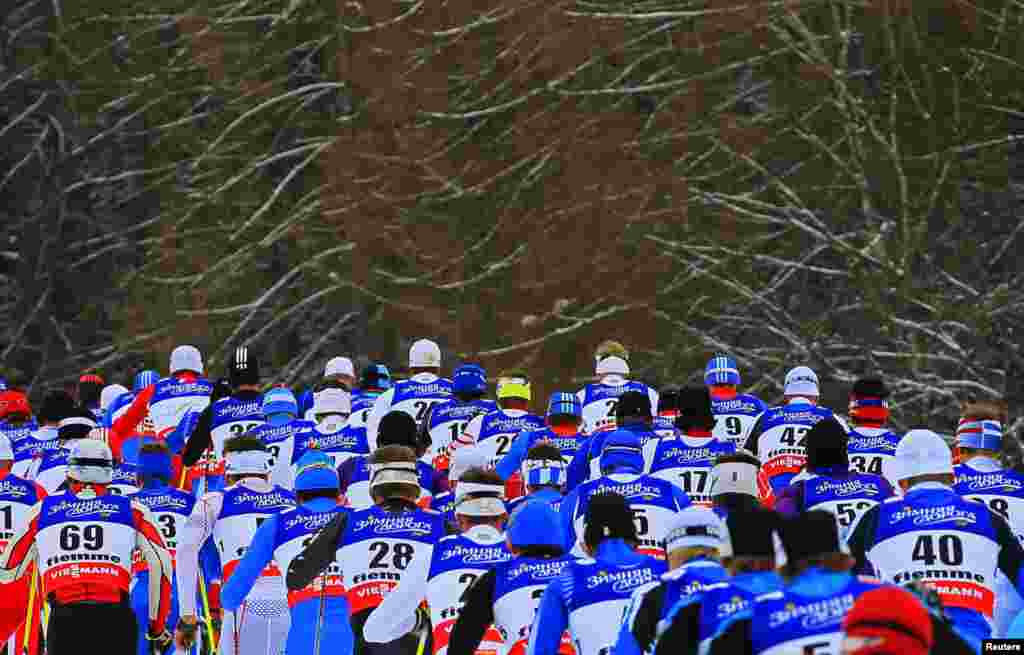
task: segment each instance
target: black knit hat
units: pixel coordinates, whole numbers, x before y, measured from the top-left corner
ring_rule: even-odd
[[[756,557],[760,558],[775,557],[775,545],[774,536],[779,533],[782,519],[776,512],[758,507],[744,510],[730,512],[725,519],[727,538],[721,554],[724,557]]]
[[[877,398],[884,399],[889,397],[889,391],[885,384],[881,379],[873,377],[865,377],[857,380],[854,384],[851,393],[854,396],[864,398]]]
[[[645,417],[652,417],[652,410],[650,400],[647,394],[636,391],[627,391],[619,397],[616,407],[616,417],[620,420],[623,418],[636,416]]]
[[[712,409],[710,392],[706,386],[687,386],[680,391],[679,400],[679,414],[675,421],[675,426],[681,430],[698,429],[710,430],[714,428],[715,418]]]
[[[81,407],[74,407],[68,415],[61,419],[58,429],[58,439],[63,441],[87,438],[90,432],[97,427],[95,417],[91,411]]]
[[[418,441],[417,437],[418,427],[414,419],[408,414],[402,411],[395,410],[389,412],[383,416],[379,424],[379,429],[377,443],[379,447],[390,445],[404,446],[416,449]]]
[[[658,413],[678,411],[679,407],[680,395],[681,390],[679,386],[671,385],[660,390],[658,400]]]
[[[834,419],[829,418],[818,422],[806,433],[807,470],[812,471],[827,467],[848,465],[848,455],[847,451],[848,435],[841,425]]]
[[[38,415],[39,420],[43,422],[57,422],[73,414],[77,408],[73,398],[64,390],[55,389],[46,392],[40,409]]]
[[[794,564],[807,559],[843,551],[839,536],[837,522],[834,514],[821,510],[812,510],[781,522],[781,538],[789,565]]]
[[[259,384],[259,368],[256,354],[248,348],[244,346],[239,346],[234,352],[228,367],[228,375],[231,386],[235,388],[241,385],[254,385]]]
[[[584,543],[594,549],[603,539],[618,538],[631,541],[637,541],[636,528],[628,501],[619,494],[609,492],[594,495],[590,497],[584,520]]]

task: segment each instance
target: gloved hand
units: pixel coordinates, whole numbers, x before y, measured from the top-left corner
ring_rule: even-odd
[[[182,616],[179,620],[175,631],[174,642],[179,649],[187,651],[195,644],[197,638],[199,625],[196,616]]]
[[[416,610],[416,623],[411,633],[416,634],[422,632],[431,632],[431,621],[429,612],[423,604],[420,604]]]
[[[150,652],[154,655],[162,655],[173,642],[173,636],[164,628],[151,625],[147,632],[146,638],[150,646]]]

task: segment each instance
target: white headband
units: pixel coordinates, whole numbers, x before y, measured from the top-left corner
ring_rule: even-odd
[[[86,426],[92,428],[97,428],[95,421],[85,417],[74,416],[72,417],[65,418],[59,421],[58,427],[64,427],[76,425]]]
[[[503,501],[504,495],[504,484],[469,482],[459,482],[455,490],[456,500],[455,514],[471,516],[499,516],[507,512]],[[469,498],[474,494],[487,494],[480,497]]]
[[[456,503],[460,502],[465,496],[472,494],[481,493],[495,495],[500,498],[504,498],[504,484],[468,482],[459,482],[456,488]]]
[[[372,476],[370,486],[371,490],[376,486],[384,484],[405,484],[418,487],[420,486],[418,469],[415,462],[392,462],[390,463],[375,464],[370,466]]]
[[[229,475],[263,475],[269,472],[270,453],[261,451],[242,451],[238,452],[230,452],[225,455],[226,466],[225,473]]]
[[[674,529],[669,531],[665,538],[665,552],[671,552],[679,548],[702,546],[718,549],[721,545],[722,538],[718,527],[711,525],[704,525],[700,526],[687,526]]]

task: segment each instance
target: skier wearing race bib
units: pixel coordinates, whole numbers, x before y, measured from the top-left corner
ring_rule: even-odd
[[[991,403],[978,403],[964,404],[956,436],[961,463],[953,467],[956,478],[954,490],[966,498],[981,502],[1004,518],[1019,540],[1024,540],[1024,475],[1018,470],[1008,470],[1000,465],[999,460],[1003,437],[1003,427],[1006,417],[1006,407]],[[1024,603],[1011,582],[1002,575],[997,575],[993,635],[998,638],[1005,635],[1010,625],[1024,607]]]
[[[437,513],[420,509],[415,504],[420,492],[416,453],[409,448],[391,445],[376,449],[369,460],[372,469],[371,492],[375,507],[342,514],[333,519],[289,565],[286,581],[290,590],[305,588],[333,562],[340,561],[351,609],[356,652],[362,655],[414,654],[424,647],[428,634],[407,635],[386,644],[371,643],[366,640],[363,627],[372,611],[405,579],[423,577],[423,569],[429,565],[434,550],[446,531],[444,519]]]
[[[624,393],[630,391],[637,392],[647,396],[651,408],[658,408],[658,395],[655,390],[642,383],[628,380],[625,376],[629,375],[628,353],[620,344],[608,341],[598,347],[595,357],[596,362],[595,373],[598,381],[587,385],[576,394],[582,405],[583,432],[589,434],[612,430],[621,425],[617,420],[617,405],[619,397]]]
[[[192,468],[189,472],[189,486],[198,498],[207,492],[223,489],[225,465],[223,451],[226,440],[249,432],[263,422],[262,400],[263,396],[260,386],[258,361],[256,355],[245,346],[236,348],[228,366],[228,376],[232,391],[231,396],[217,400],[202,410],[182,452],[183,466]]]
[[[27,396],[24,391],[17,389],[0,390],[0,436],[7,437],[13,447],[31,436],[38,426],[32,415],[31,407]]]
[[[147,388],[159,382],[160,378],[159,373],[154,370],[142,370],[134,376],[132,389],[117,393],[121,389],[125,389],[119,385],[112,385],[104,389],[103,396],[110,396],[108,400],[101,399],[101,403],[105,408],[102,421],[103,428],[112,428],[115,422],[128,411],[138,394]]]
[[[132,434],[140,422],[147,416],[153,420],[157,436],[164,437],[176,427],[189,410],[200,412],[209,405],[213,386],[209,381],[202,377],[204,369],[201,355],[198,349],[190,345],[181,345],[172,350],[169,363],[170,376],[137,392],[130,406],[112,424],[113,433],[118,437]],[[115,455],[119,453],[120,443],[116,441],[110,445]]]
[[[402,411],[410,415],[419,425],[427,415],[432,406],[451,398],[452,390],[452,381],[439,377],[441,365],[441,354],[439,346],[431,340],[421,339],[412,344],[409,353],[409,364],[410,378],[396,383],[375,400],[372,410],[366,422],[367,438],[371,452],[375,447],[381,419],[392,410]]]
[[[102,422],[103,414],[101,407],[101,397],[105,382],[102,376],[96,371],[86,371],[79,378],[76,391],[77,399],[78,404],[92,413],[94,420],[98,423]]]
[[[720,559],[729,575],[726,579],[706,585],[699,595],[684,597],[669,609],[667,618],[655,624],[642,621],[636,622],[632,630],[635,639],[641,646],[653,641],[655,655],[694,655],[707,652],[712,639],[735,619],[748,611],[754,598],[783,589],[783,580],[776,572],[776,541],[781,519],[776,513],[759,508],[731,512],[723,521],[723,536],[719,549]]]
[[[250,433],[256,435],[262,440],[271,456],[270,462],[271,472],[270,483],[291,490],[294,485],[293,463],[297,437],[315,428],[315,423],[297,418],[298,406],[294,394],[286,388],[273,388],[265,393],[262,402],[262,411],[266,422],[251,429]]]
[[[835,515],[843,539],[861,517],[872,507],[895,494],[886,479],[878,475],[859,473],[850,470],[847,451],[847,433],[836,421],[828,419],[818,422],[807,434],[807,476],[793,482],[779,493],[774,508],[786,518],[810,510],[823,510]]]
[[[342,389],[331,388],[318,392],[315,397],[314,411],[317,422],[313,428],[296,435],[292,459],[293,469],[306,452],[315,449],[332,457],[336,466],[340,466],[349,459],[368,454],[369,450],[365,437],[349,429],[348,422],[351,412],[350,394]]]
[[[675,421],[679,414],[679,405],[681,388],[675,385],[671,385],[660,390],[658,400],[657,413],[652,422],[652,430],[660,437],[673,437],[678,436],[678,430],[675,426]]]
[[[896,448],[901,438],[884,426],[890,415],[888,401],[889,391],[882,380],[875,378],[863,378],[856,381],[850,394],[848,415],[851,423],[848,445],[850,468],[858,472],[884,476],[894,488],[898,488],[898,483],[891,471]]]
[[[680,391],[678,398],[679,414],[676,419],[677,436],[664,437],[646,442],[644,448],[645,472],[655,477],[673,483],[686,492],[692,502],[705,506],[711,506],[711,472],[717,457],[735,452],[735,446],[730,442],[717,439],[712,432],[715,425],[715,418],[712,412],[710,395],[705,387],[686,387]]]
[[[522,432],[514,439],[508,451],[495,467],[497,471],[504,479],[508,479],[521,468],[528,451],[536,444],[541,441],[549,442],[559,450],[566,465],[570,463],[576,454],[586,441],[586,437],[579,432],[582,421],[582,409],[578,398],[573,394],[566,392],[555,392],[550,396],[547,410],[546,427]]]
[[[29,476],[51,494],[63,489],[67,481],[68,462],[71,452],[78,442],[87,438],[96,427],[92,413],[83,408],[75,408],[71,413],[60,421],[57,433],[56,448],[44,448],[36,466]],[[108,480],[105,492],[110,492]]]
[[[738,387],[741,383],[741,378],[736,360],[729,356],[718,354],[708,361],[705,368],[704,381],[711,395],[713,412],[716,418],[714,436],[721,441],[728,441],[739,447],[744,444],[759,416],[767,409],[767,405],[754,395],[738,393]]]
[[[766,410],[758,419],[744,445],[744,449],[756,455],[762,463],[762,473],[766,479],[772,494],[777,494],[802,470],[806,461],[806,433],[819,421],[830,418],[835,418],[831,410],[817,406],[819,392],[818,377],[812,370],[803,365],[788,371],[785,382],[784,405]]]
[[[450,527],[452,532],[456,532],[454,509],[459,478],[467,471],[474,468],[487,468],[489,460],[487,454],[469,445],[454,451],[451,461],[451,465],[448,471],[448,489],[432,497],[430,503],[430,509],[441,514]]]
[[[641,554],[664,557],[663,542],[676,512],[690,505],[690,500],[680,487],[668,481],[643,474],[643,458],[639,441],[634,433],[620,429],[607,434],[600,459],[602,477],[586,482],[567,494],[560,506],[560,514],[566,541],[564,548],[566,552],[583,552],[584,541],[577,543],[585,534],[585,520],[592,497],[611,492],[624,496],[629,503],[636,524],[634,534]]]
[[[758,485],[760,462],[749,453],[738,451],[738,452],[721,456],[717,459],[711,473],[711,496],[713,509],[723,519],[732,512],[751,511],[761,508]]]
[[[954,472],[950,449],[940,436],[928,430],[912,430],[905,435],[897,448],[894,466],[905,495],[890,499],[872,508],[862,517],[849,538],[849,547],[861,568],[874,570],[883,580],[901,585],[919,581],[935,589],[946,607],[946,613],[960,632],[970,637],[979,652],[981,640],[990,637],[994,603],[996,574],[999,570],[1020,590],[1023,584],[1024,550],[1005,519],[986,505],[962,497],[953,490]]]
[[[568,628],[578,655],[603,655],[610,652],[615,643],[622,617],[633,591],[657,580],[666,570],[665,562],[634,551],[639,542],[632,508],[626,498],[614,492],[598,493],[590,499],[584,518],[583,541],[587,558],[570,562],[555,581],[549,584],[545,592],[530,636],[527,655],[538,655],[556,653],[564,631]]]
[[[711,510],[703,507],[693,506],[679,512],[666,536],[665,545],[670,570],[658,580],[634,591],[626,612],[613,650],[616,655],[639,655],[652,651],[663,632],[682,608],[698,603],[709,586],[724,581],[727,577],[726,571],[719,562],[719,554],[724,528],[720,518]]]
[[[526,501],[513,511],[505,538],[512,559],[496,563],[476,579],[462,595],[462,607],[450,636],[447,655],[475,655],[493,625],[502,640],[497,646],[499,655],[524,655],[541,598],[548,584],[557,578],[571,559],[563,555],[561,549],[562,537],[557,515],[548,503]],[[563,635],[557,651],[561,655],[573,655],[573,650],[567,635]]]
[[[520,433],[543,429],[545,420],[529,411],[529,405],[532,395],[530,381],[523,371],[508,371],[499,378],[497,386],[498,410],[475,417],[468,425],[464,433],[456,441],[458,447],[473,445],[488,455],[492,467],[499,463],[504,456],[509,453],[513,442]],[[508,488],[511,497],[522,495],[521,481],[514,471],[509,477]]]
[[[452,630],[461,612],[463,594],[479,577],[511,558],[502,529],[507,517],[504,499],[504,483],[494,472],[474,467],[462,474],[457,489],[454,513],[459,533],[441,538],[433,552],[428,566],[411,563],[408,570],[419,574],[406,576],[401,582],[370,615],[364,627],[364,633],[369,643],[387,643],[408,634],[427,629],[431,629],[433,653],[441,655],[447,653]],[[502,648],[502,637],[491,627],[476,650],[477,655],[496,655]],[[429,612],[419,609],[425,600]],[[425,556],[422,550],[416,557]]]
[[[615,408],[617,431],[631,433],[637,438],[642,446],[658,440],[658,436],[651,428],[652,417],[650,400],[647,395],[636,391],[627,391],[619,397]],[[601,475],[600,458],[605,439],[610,432],[604,431],[592,435],[581,444],[569,465],[567,471],[567,489],[571,491],[585,481],[593,479]]]
[[[339,468],[342,492],[345,496],[349,508],[356,509],[365,509],[371,507],[374,503],[371,493],[371,467],[368,454],[345,459]],[[419,431],[413,419],[406,413],[399,411],[392,411],[387,414],[380,423],[378,439],[378,447],[393,445],[404,446],[416,451],[420,450]],[[421,507],[429,506],[434,496],[447,489],[447,480],[435,472],[431,466],[423,462],[421,457],[416,463],[419,474],[420,496],[417,501]]]
[[[72,397],[62,390],[50,390],[45,393],[38,415],[39,426],[26,437],[12,443],[15,457],[15,462],[12,472],[20,477],[34,480],[43,457],[47,452],[59,449],[58,431],[61,420],[72,415],[76,409]]]
[[[224,445],[226,488],[222,491],[209,492],[197,500],[178,539],[177,576],[181,616],[175,641],[184,646],[195,637],[197,623],[196,596],[200,548],[211,538],[221,560],[223,582],[228,582],[252,541],[259,526],[270,517],[295,505],[293,493],[269,483],[269,455],[262,441],[254,435],[244,434],[228,439]],[[266,568],[237,611],[224,613],[220,652],[226,655],[280,655],[283,651],[290,624],[286,591],[280,571],[272,565]],[[210,594],[217,597],[215,585],[207,584]]]
[[[358,387],[352,391],[352,408],[348,423],[349,430],[359,438],[366,440],[367,421],[377,398],[390,388],[392,384],[390,373],[386,366],[379,364],[371,364],[362,371]]]
[[[781,522],[781,536],[787,562],[783,570],[787,582],[782,590],[759,595],[743,610],[710,642],[709,652],[713,655],[734,655],[748,653],[755,655],[777,655],[800,652],[810,655],[839,655],[843,637],[842,620],[861,594],[881,586],[878,580],[851,574],[853,559],[844,552],[834,516],[827,512],[814,510]]]
[[[313,410],[315,403],[315,394],[327,389],[340,389],[351,394],[355,386],[355,368],[350,358],[338,356],[329,360],[325,366],[323,378],[317,382],[313,389],[305,391],[299,399],[299,410],[303,419],[315,422],[315,414]]]
[[[543,439],[531,447],[523,461],[520,471],[525,487],[526,494],[510,503],[510,510],[514,511],[520,504],[533,500],[545,502],[557,511],[563,498],[562,490],[564,485],[566,466],[561,452],[555,445]]]
[[[237,612],[267,566],[273,562],[278,570],[285,571],[320,530],[338,515],[348,511],[339,504],[338,477],[330,457],[311,450],[299,462],[294,486],[299,505],[269,517],[259,528],[229,581],[224,585],[221,597],[225,610]],[[353,636],[349,620],[350,614],[340,562],[330,564],[325,572],[304,588],[287,592],[291,618],[285,651],[289,655],[314,655],[328,652],[348,655],[353,652]]]
[[[496,402],[484,398],[487,392],[487,380],[485,370],[476,364],[464,364],[455,369],[452,379],[452,398],[433,405],[424,420],[423,427],[427,431],[431,443],[425,459],[440,473],[448,469],[454,442],[460,438],[472,420],[477,417],[498,410]]]
[[[46,648],[48,655],[66,655],[83,651],[83,638],[102,630],[102,650],[113,655],[134,655],[136,651],[136,619],[129,603],[129,591],[133,554],[139,552],[149,568],[148,592],[149,606],[146,635],[156,651],[162,651],[171,641],[164,625],[170,610],[171,584],[171,563],[153,516],[147,507],[126,497],[111,496],[105,492],[114,466],[109,446],[97,440],[80,439],[68,459],[66,491],[43,499],[32,508],[22,529],[15,533],[0,557],[0,582],[10,582],[23,576],[33,564],[37,564],[41,580],[41,595],[50,602],[50,612]]]
[[[127,388],[119,384],[112,384],[104,386],[102,390],[99,403],[100,415],[97,422],[103,427],[109,428],[112,423],[110,410],[116,404],[118,404],[121,398],[125,397],[127,402],[121,404],[122,412],[126,410],[134,396]]]

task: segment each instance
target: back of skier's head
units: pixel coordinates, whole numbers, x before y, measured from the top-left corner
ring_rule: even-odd
[[[327,388],[314,393],[313,412],[316,421],[321,424],[328,421],[343,422],[351,415],[351,393],[340,388]]]
[[[263,441],[257,434],[243,433],[225,441],[223,452],[225,460],[225,481],[230,485],[247,478],[257,478],[265,481],[269,480],[271,455]]]
[[[630,390],[623,393],[619,396],[615,409],[617,426],[621,427],[638,424],[650,425],[653,417],[650,399],[648,395],[639,391]]]
[[[137,483],[140,488],[146,489],[164,487],[170,485],[173,472],[173,457],[168,447],[161,441],[152,440],[143,444],[139,450],[137,468]]]
[[[295,419],[298,412],[298,403],[292,391],[283,387],[276,387],[267,391],[264,395],[262,403],[262,412],[267,422],[273,426],[283,425]]]
[[[506,542],[511,552],[519,557],[552,558],[561,556],[564,541],[563,530],[558,514],[547,501],[527,499],[516,508],[510,517],[506,538]]]
[[[101,394],[106,382],[97,370],[87,370],[79,377],[77,389],[78,402],[83,406],[91,409],[100,405]]]
[[[32,420],[32,411],[27,394],[23,390],[12,388],[8,388],[0,392],[0,422],[13,427],[19,427]]]
[[[584,517],[583,546],[585,552],[594,557],[603,543],[607,541],[621,540],[634,549],[639,543],[633,514],[627,499],[619,494],[610,492],[596,494],[590,497]]]
[[[461,474],[455,493],[455,502],[454,513],[459,532],[465,532],[476,526],[487,525],[499,531],[507,519],[504,497],[505,483],[495,471],[479,467],[473,467]]]
[[[401,446],[413,449],[418,456],[422,456],[426,448],[420,443],[423,436],[421,426],[416,423],[415,419],[405,412],[398,410],[392,410],[383,416],[379,424],[377,442],[378,448],[392,445]]]
[[[138,372],[134,377],[132,390],[137,393],[157,383],[160,378],[159,373],[155,370],[148,369]]]
[[[88,437],[91,431],[98,427],[93,413],[82,407],[76,407],[58,423],[58,438],[66,447],[70,447],[71,443]]]
[[[629,373],[629,352],[621,343],[611,340],[605,340],[595,350],[595,375],[599,380],[609,376],[626,377]]]
[[[191,345],[179,345],[172,351],[169,361],[169,371],[172,376],[188,373],[196,375],[202,375],[204,371],[202,356],[198,348]]]
[[[861,593],[842,621],[844,636],[840,651],[846,655],[928,655],[935,644],[932,616],[922,602],[911,591],[888,585]]]
[[[888,421],[890,414],[888,399],[890,393],[882,378],[872,377],[861,377],[854,383],[849,397],[848,414],[853,425],[862,427],[879,428]]]
[[[659,390],[657,412],[658,416],[674,419],[678,416],[680,405],[680,395],[682,388],[674,383]]]
[[[694,432],[709,433],[713,430],[716,420],[712,410],[711,395],[707,387],[699,386],[688,386],[681,389],[678,394],[677,409],[677,414],[674,425],[686,435]]]
[[[411,448],[398,445],[388,445],[376,449],[369,457],[368,461],[370,468],[370,494],[375,504],[389,511],[401,512],[413,508],[421,492],[416,452]]]
[[[44,395],[42,404],[38,413],[38,419],[41,424],[51,426],[57,426],[61,420],[69,416],[77,410],[74,400],[69,393],[61,389],[50,389]]]
[[[130,393],[127,388],[119,384],[112,384],[104,387],[100,395],[100,399],[99,408],[104,411],[110,408],[113,403],[124,394]]]
[[[688,562],[702,558],[718,560],[724,529],[721,519],[714,511],[705,507],[691,505],[675,514],[669,526],[664,539],[664,545],[670,569],[676,569]]]
[[[320,385],[324,388],[339,386],[348,391],[353,389],[356,381],[354,364],[349,357],[338,356],[329,360],[325,366],[323,378]]]
[[[337,501],[340,493],[339,477],[332,458],[328,455],[317,451],[309,451],[300,458],[296,465],[295,490],[296,496],[300,504],[305,504],[319,498]]]
[[[747,573],[765,573],[775,571],[777,564],[777,554],[781,549],[780,536],[782,517],[773,511],[759,507],[752,507],[730,512],[724,517],[724,531],[720,551],[720,557],[723,564],[733,576]]]
[[[582,422],[582,405],[576,394],[568,392],[553,392],[549,398],[546,414],[546,422],[555,432],[564,435],[577,433]]]
[[[954,480],[952,452],[947,444],[938,434],[926,429],[916,429],[906,433],[898,443],[892,465],[894,476],[899,482],[900,487],[905,491],[918,484],[926,482],[938,482],[952,487]]]
[[[465,363],[455,369],[452,379],[452,387],[455,398],[463,402],[468,402],[483,398],[487,392],[487,379],[486,372],[479,364]]]
[[[233,352],[228,364],[228,379],[234,391],[245,390],[258,390],[260,385],[260,378],[258,358],[255,352],[247,346],[239,346]]]
[[[602,447],[599,462],[601,472],[606,475],[617,473],[638,474],[642,472],[644,467],[643,451],[639,437],[634,432],[618,429],[606,434]]]
[[[817,404],[820,393],[819,380],[817,374],[807,366],[797,366],[789,371],[785,378],[784,399],[787,403],[799,399],[813,405]]]
[[[392,387],[392,381],[390,371],[383,363],[371,363],[362,370],[359,382],[359,388],[365,394],[375,394],[382,393]]]
[[[966,401],[961,404],[960,418],[956,434],[956,444],[962,461],[968,461],[976,457],[983,457],[991,459],[998,459],[1003,447],[1003,426],[1007,423],[1008,407],[1006,401]]]
[[[738,387],[741,383],[741,378],[737,362],[734,358],[728,355],[719,353],[714,356],[705,364],[704,382],[713,398],[717,400],[726,400],[736,396]]]
[[[409,359],[408,364],[411,376],[421,373],[439,374],[441,366],[441,352],[439,347],[435,342],[428,339],[420,339],[412,344],[409,351]]]
[[[75,442],[68,457],[68,463],[66,475],[66,483],[71,492],[77,495],[104,495],[113,478],[114,461],[109,446],[105,443],[96,439],[84,438]]]
[[[760,459],[745,450],[719,456],[716,460],[711,472],[710,493],[714,507],[727,512],[759,507],[758,477],[760,469]]]
[[[782,573],[788,578],[793,578],[813,567],[833,572],[849,572],[855,563],[839,534],[838,525],[834,514],[822,510],[812,510],[781,521],[781,539],[786,559]]]
[[[490,461],[490,457],[486,451],[476,445],[464,445],[455,449],[451,456],[449,471],[449,484],[453,491],[457,489],[462,474],[473,468],[484,468],[488,466]]]
[[[806,452],[807,458],[806,467],[808,471],[817,472],[826,469],[839,469],[837,473],[845,472],[848,467],[848,434],[836,420],[830,418],[817,422],[806,434]]]
[[[549,441],[542,440],[532,446],[528,451],[521,466],[521,474],[528,494],[545,489],[551,489],[561,493],[566,478],[565,474],[567,467],[559,449]]]
[[[510,369],[502,372],[498,379],[496,390],[496,395],[499,406],[505,409],[527,410],[532,396],[531,384],[528,374],[520,369]]]

